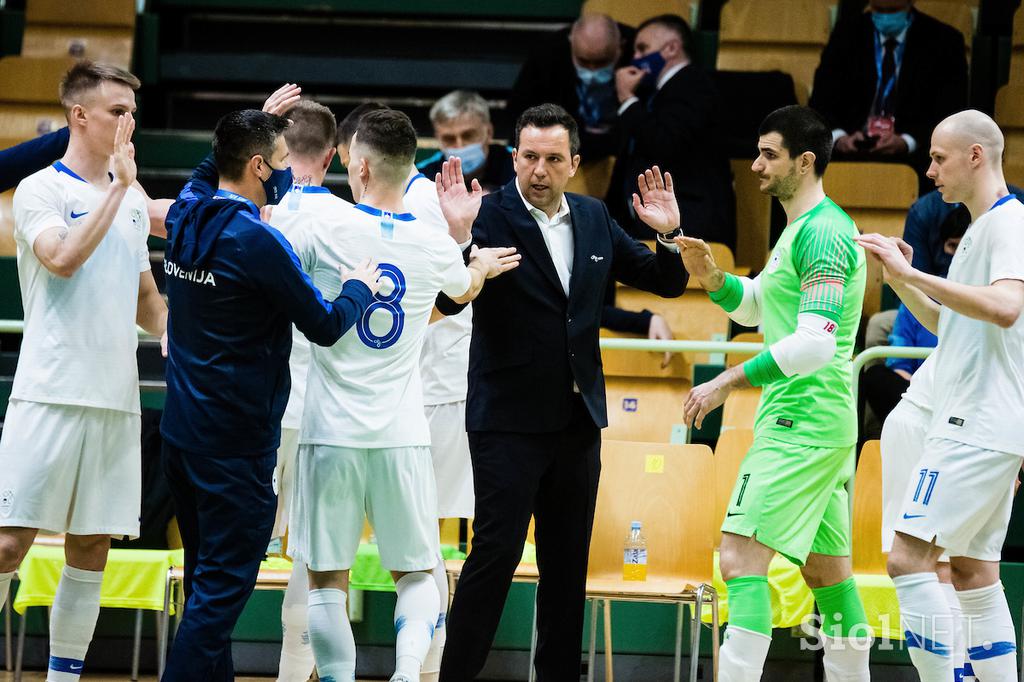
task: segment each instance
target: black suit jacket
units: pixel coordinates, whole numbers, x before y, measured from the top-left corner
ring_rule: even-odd
[[[711,77],[697,65],[690,64],[671,77],[662,88],[647,98],[641,93],[640,101],[633,104],[620,115],[622,140],[607,199],[613,215],[626,229],[639,238],[650,239],[655,236],[651,230],[632,218],[629,207],[639,173],[656,164],[664,171],[671,171],[682,216],[682,227],[687,235],[724,243],[735,249],[735,201],[729,164],[724,154],[718,124],[718,96]]]
[[[946,116],[966,108],[968,93],[968,74],[963,35],[954,28],[914,9],[912,22],[908,29],[895,93],[894,112],[896,133],[912,135],[919,147],[916,155],[927,156],[932,130]],[[877,78],[874,36],[875,32],[870,13],[861,13],[837,24],[824,50],[814,78],[813,92],[808,104],[826,118],[832,128],[840,128],[851,134],[865,126],[877,88]]]
[[[571,419],[574,381],[597,427],[607,426],[605,391],[598,338],[606,286],[610,278],[669,298],[683,294],[688,278],[679,255],[659,245],[656,253],[631,239],[611,218],[603,202],[583,195],[566,194],[572,221],[574,256],[568,298],[564,293],[545,242],[535,219],[530,215],[513,181],[497,192],[486,196],[473,227],[473,243],[482,247],[516,247],[523,259],[516,269],[488,282],[474,303],[467,404],[467,430],[530,433],[554,432],[566,427]],[[442,296],[437,301],[442,311],[449,314],[461,308]]]
[[[583,162],[603,158],[618,152],[619,132],[614,129],[606,134],[593,134],[586,131],[579,112],[578,78],[572,58],[569,39],[570,27],[555,33],[532,52],[522,67],[508,99],[507,111],[511,114],[512,122],[527,108],[545,103],[559,104],[576,119],[580,134],[581,144],[580,154]],[[627,66],[631,61],[633,40],[636,31],[631,27],[619,23],[622,40],[621,57],[615,67]],[[510,130],[508,137],[513,137]]]

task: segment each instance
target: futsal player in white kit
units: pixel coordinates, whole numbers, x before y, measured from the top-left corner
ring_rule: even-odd
[[[935,573],[935,563],[944,551],[950,555],[953,582],[963,615],[968,658],[978,678],[987,682],[1009,682],[1017,679],[1015,633],[999,577],[999,559],[1009,520],[1014,484],[1024,456],[1024,251],[1024,206],[1008,192],[1002,172],[1003,135],[992,119],[979,111],[965,111],[946,118],[932,134],[930,176],[947,202],[964,202],[973,220],[957,249],[946,280],[917,271],[909,264],[911,251],[902,240],[867,234],[857,240],[884,265],[888,282],[919,321],[938,335],[939,343],[933,355],[932,417],[921,459],[905,490],[888,566],[896,587],[910,656],[923,682],[946,682],[953,677],[954,662],[949,627],[952,617]]]
[[[512,249],[475,250],[467,267],[460,249],[448,235],[423,228],[403,204],[404,185],[416,150],[415,133],[407,116],[397,111],[374,111],[362,117],[350,147],[349,178],[359,203],[342,213],[312,221],[291,240],[303,266],[326,296],[336,285],[326,273],[374,257],[385,281],[360,323],[331,348],[315,348],[309,372],[290,518],[289,555],[310,567],[309,632],[321,680],[351,680],[355,670],[355,648],[345,609],[344,581],[358,547],[364,517],[368,517],[377,535],[381,562],[396,580],[396,681],[417,682],[439,612],[439,595],[431,573],[439,555],[436,495],[418,365],[424,333],[438,292],[466,301],[476,298],[486,278],[514,268],[519,261]]]
[[[132,187],[136,176],[133,143],[136,76],[111,65],[81,62],[72,67],[61,82],[60,95],[70,130],[70,142],[64,158],[21,181],[14,196],[15,235],[20,288],[25,312],[24,337],[0,446],[0,603],[7,598],[11,580],[39,530],[65,534],[66,564],[52,605],[48,682],[75,682],[81,674],[99,610],[101,584],[111,536],[139,536],[141,500],[141,435],[136,322],[152,335],[164,335],[167,309],[151,274],[147,242],[150,227],[145,196]]]
[[[472,518],[474,510],[473,475],[465,423],[469,346],[472,327],[472,308],[471,304],[456,315],[444,316],[433,315],[424,340],[420,361],[424,407],[430,430],[432,460],[437,488],[438,518]],[[449,227],[440,208],[435,180],[424,175],[411,163],[403,197],[405,206],[423,228],[447,234]],[[439,555],[433,574],[440,598],[440,609],[431,644],[421,670],[421,682],[437,682],[446,637],[446,622],[449,597],[448,580],[443,558]],[[357,106],[338,126],[337,147],[340,160],[346,168],[350,161],[349,145],[360,118],[368,112],[389,109],[386,105],[372,102]]]

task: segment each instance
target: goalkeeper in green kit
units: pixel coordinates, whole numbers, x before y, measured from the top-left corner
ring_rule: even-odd
[[[852,394],[851,357],[860,320],[865,284],[865,253],[853,240],[858,231],[850,217],[824,194],[822,180],[833,144],[831,132],[824,120],[810,108],[795,106],[778,109],[766,118],[759,129],[758,156],[751,168],[761,177],[761,191],[779,198],[789,220],[763,272],[753,279],[722,273],[703,240],[677,237],[685,267],[736,322],[748,326],[762,325],[767,350],[692,390],[684,407],[686,421],[700,426],[705,416],[723,403],[732,388],[763,386],[752,447],[743,460],[723,524],[720,563],[728,593],[729,621],[720,655],[720,682],[755,682],[760,680],[771,639],[771,613],[767,572],[776,552],[799,566],[821,612],[825,670],[829,682],[868,681],[869,635],[864,610],[852,577],[849,502],[845,487],[855,470],[856,410]]]

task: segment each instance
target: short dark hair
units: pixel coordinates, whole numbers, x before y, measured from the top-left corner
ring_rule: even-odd
[[[348,146],[351,142],[351,139],[356,132],[361,118],[366,114],[373,111],[390,110],[390,107],[378,101],[369,101],[361,104],[357,106],[338,124],[335,139],[335,146],[342,145]]]
[[[774,110],[764,119],[759,128],[758,135],[763,136],[773,132],[779,133],[782,138],[782,144],[788,151],[792,158],[809,151],[815,155],[814,169],[817,177],[822,177],[830,160],[833,144],[832,132],[824,118],[817,112],[809,107],[798,105],[791,105]]]
[[[292,122],[284,132],[291,154],[307,158],[318,157],[334,146],[337,124],[334,114],[327,107],[310,100],[301,100],[284,115]]]
[[[580,147],[580,140],[578,128],[576,121],[565,109],[556,104],[546,103],[526,109],[517,120],[515,128],[515,147],[519,147],[521,131],[527,127],[547,128],[555,126],[560,126],[566,129],[569,135],[570,152],[572,156],[578,154]]]
[[[381,169],[386,177],[397,182],[404,180],[415,159],[417,144],[416,132],[409,117],[401,111],[388,109],[367,112],[360,119],[355,135],[358,144],[379,155],[379,161],[384,165]]]
[[[269,164],[278,137],[282,135],[290,123],[287,118],[253,109],[248,109],[228,113],[219,120],[214,131],[213,148],[214,158],[220,175],[229,180],[237,180],[242,177],[246,165],[253,156],[261,154]]]
[[[661,14],[642,21],[637,30],[638,32],[651,25],[659,25],[675,33],[679,37],[683,51],[688,57],[692,57],[693,34],[691,28],[686,20],[680,16],[675,14]]]
[[[80,99],[83,94],[99,86],[104,82],[113,82],[120,83],[129,87],[134,91],[140,88],[141,82],[135,75],[119,67],[109,64],[84,60],[72,65],[62,79],[59,88],[60,101],[66,110],[70,110],[73,105],[80,103]]]

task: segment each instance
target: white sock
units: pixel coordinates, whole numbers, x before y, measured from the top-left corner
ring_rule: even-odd
[[[9,595],[10,586],[15,573],[16,572],[11,572],[7,573],[0,573],[0,606],[5,605]]]
[[[987,587],[957,592],[963,612],[968,656],[977,677],[984,682],[1017,682],[1016,649],[1015,631],[1001,581]]]
[[[420,670],[430,645],[439,612],[439,594],[433,575],[429,572],[415,572],[404,575],[396,584],[397,601],[395,609],[396,647],[396,677],[404,676],[410,682],[419,682]]]
[[[719,656],[719,671],[718,682],[760,682],[765,661],[767,657],[771,641],[769,636],[729,625],[726,630]]]
[[[960,603],[953,585],[948,583],[940,583],[948,607],[952,618],[952,654],[954,670],[954,681],[960,682],[964,675],[964,667],[967,649],[964,637],[962,611]]]
[[[346,593],[339,589],[310,589],[308,601],[308,633],[321,682],[351,682],[355,678],[356,651],[354,639],[346,608]]]
[[[444,647],[446,640],[446,620],[449,595],[448,588],[448,578],[443,558],[439,557],[439,561],[432,572],[439,594],[439,614],[432,639],[421,669],[421,682],[438,682],[440,666]]]
[[[869,661],[871,646],[871,638],[846,637],[842,638],[831,638],[821,635],[823,645],[825,678],[827,682],[870,682]]]
[[[314,666],[314,656],[310,641],[308,627],[308,575],[306,566],[302,561],[295,561],[283,599],[281,618],[283,635],[277,682],[306,682],[311,676]]]
[[[77,682],[81,676],[85,657],[93,635],[100,608],[100,595],[103,571],[89,571],[65,565],[53,602],[50,620],[50,655],[46,682]]]
[[[919,674],[921,682],[947,682],[953,678],[953,666],[952,649],[953,627],[952,618],[936,573],[916,573],[893,578],[896,589],[900,610],[901,624],[905,631],[906,643],[912,661]]]

